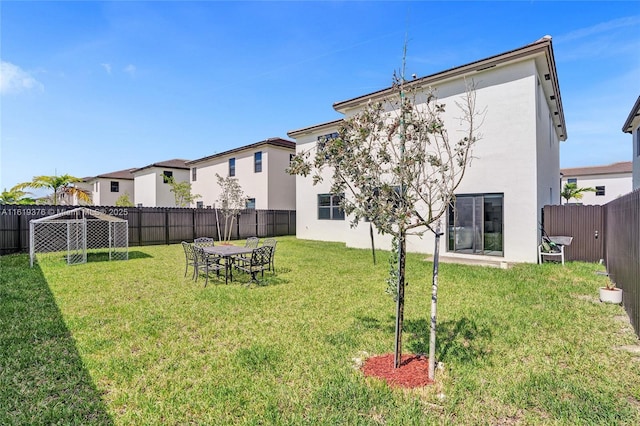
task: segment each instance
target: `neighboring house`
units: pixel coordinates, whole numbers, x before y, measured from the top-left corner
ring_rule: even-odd
[[[221,193],[221,188],[218,184],[216,173],[224,178],[231,176],[236,177],[247,199],[246,208],[280,210],[295,210],[296,206],[295,186],[296,182],[295,176],[289,175],[285,170],[289,165],[291,157],[295,154],[295,142],[278,138],[270,138],[265,140],[241,147],[195,160],[189,161],[185,164],[190,168],[190,180],[192,187],[192,193],[202,195],[194,202],[193,207],[214,207]]]
[[[151,164],[141,168],[135,169],[132,172],[134,176],[134,204],[139,207],[176,207],[175,196],[171,191],[171,187],[167,180],[172,177],[177,182],[189,182],[189,167],[184,164],[189,160],[179,159],[165,161]]]
[[[473,161],[456,193],[456,216],[452,209],[442,223],[441,253],[446,256],[493,262],[537,262],[537,249],[540,239],[541,212],[544,205],[560,203],[559,145],[567,136],[552,46],[551,38],[547,36],[524,47],[411,81],[410,85],[435,89],[440,101],[446,104],[445,124],[452,141],[456,138],[461,112],[456,104],[465,93],[465,79],[475,81],[477,110],[486,112],[480,132],[482,137],[473,150]],[[296,182],[297,238],[345,242],[350,247],[370,248],[369,223],[362,223],[356,228],[350,228],[350,221],[338,207],[339,194],[330,194],[330,172],[326,170],[324,182],[314,186],[311,179],[298,176]],[[342,120],[338,120],[292,131],[287,134],[297,141],[297,153],[314,149],[320,137],[337,132]],[[334,109],[349,118],[362,110],[368,101],[381,99],[392,94],[392,88],[334,104]],[[434,253],[434,237],[428,231],[423,238],[409,237],[406,248],[413,252]],[[390,238],[376,235],[376,247],[390,249]]]
[[[568,168],[561,169],[561,184],[563,188],[566,183],[576,183],[578,188],[595,188],[595,192],[586,191],[581,193],[583,197],[579,200],[571,199],[568,203],[580,203],[584,205],[602,205],[632,191],[632,162],[618,162],[609,165],[584,167]]]
[[[633,163],[632,170],[632,189],[635,190],[640,188],[640,96],[639,96],[630,112],[628,117],[623,126],[622,130],[623,132],[632,134],[632,143],[633,147],[632,162]]]
[[[82,183],[77,185],[90,192],[92,199],[93,205],[98,206],[115,206],[117,200],[122,196],[128,194],[129,201],[134,202],[134,176],[132,172],[137,169],[128,169],[124,170],[103,174],[93,177],[88,177],[84,178]]]

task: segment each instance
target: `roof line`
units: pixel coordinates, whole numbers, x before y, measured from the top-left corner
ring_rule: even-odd
[[[287,140],[281,138],[273,137],[248,145],[236,148],[219,153],[211,155],[197,159],[185,162],[186,165],[191,165],[235,153],[256,148],[264,145],[268,145],[290,149],[295,150],[296,144],[294,141]]]

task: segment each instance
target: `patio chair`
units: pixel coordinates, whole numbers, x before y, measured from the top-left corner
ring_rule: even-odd
[[[264,245],[253,250],[250,258],[243,259],[241,258],[236,260],[234,267],[241,271],[251,274],[251,280],[249,285],[253,282],[258,282],[256,276],[259,271],[264,278],[264,271],[269,269],[270,259],[272,248],[273,247]]]
[[[274,260],[277,242],[278,241],[272,238],[268,238],[263,241],[263,246],[268,246],[272,247],[271,253],[270,254],[269,271],[275,272]]]
[[[194,250],[196,262],[195,263],[195,280],[197,281],[198,277],[202,271],[205,275],[205,287],[207,286],[209,277],[209,273],[215,271],[218,278],[221,270],[224,270],[226,274],[226,266],[220,263],[220,259],[216,256],[212,256],[205,253],[202,247],[194,246],[193,250]]]
[[[245,247],[254,249],[258,247],[259,243],[259,238],[257,237],[248,237],[245,243]]]
[[[195,239],[194,240],[194,245],[198,247],[211,247],[215,245],[215,242],[214,238],[206,237],[200,237]]]
[[[197,266],[196,265],[196,259],[193,245],[183,240],[181,243],[183,247],[185,255],[185,273],[184,275],[186,278],[189,267],[191,266],[193,269],[192,279],[195,278]]]

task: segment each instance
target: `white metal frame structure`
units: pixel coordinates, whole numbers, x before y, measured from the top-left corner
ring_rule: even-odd
[[[128,260],[128,220],[83,207],[70,210],[30,221],[30,242],[29,247],[31,268],[37,257],[46,256],[63,257],[68,265],[87,263],[87,249],[93,249],[108,248],[109,260]]]

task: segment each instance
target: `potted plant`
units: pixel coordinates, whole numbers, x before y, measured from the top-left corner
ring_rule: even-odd
[[[612,281],[607,281],[606,287],[599,287],[599,297],[601,302],[618,304],[622,304],[622,289],[616,287],[615,283],[611,282]]]

